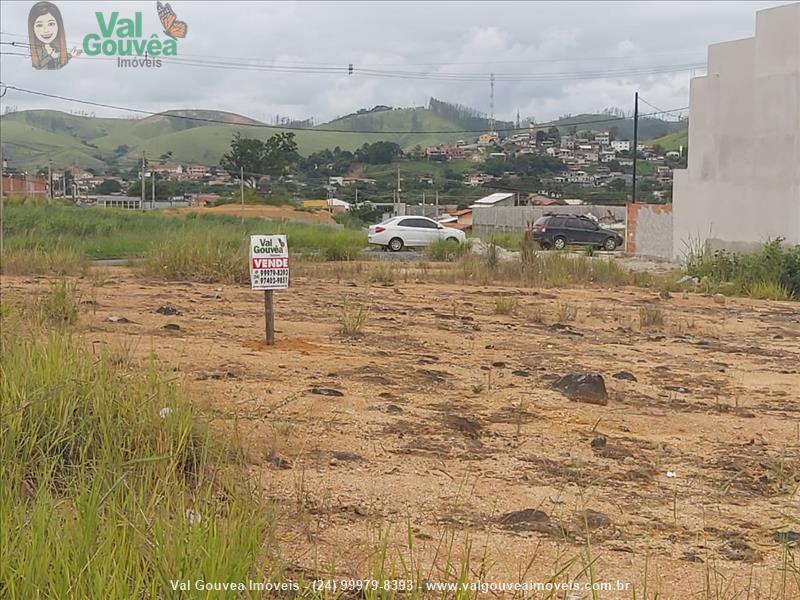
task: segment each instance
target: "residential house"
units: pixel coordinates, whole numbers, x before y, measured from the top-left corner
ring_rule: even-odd
[[[510,193],[500,192],[498,193],[494,193],[479,199],[474,202],[469,208],[475,209],[478,208],[488,208],[504,206],[515,206],[515,193]]]
[[[179,164],[173,163],[162,163],[151,167],[152,170],[163,177],[172,178],[183,173],[183,166]]]
[[[655,175],[657,181],[663,183],[671,183],[672,179],[672,171],[671,167],[667,166],[657,166]]]
[[[438,222],[446,226],[467,232],[471,231],[473,223],[473,211],[470,207],[466,209],[456,210],[448,210],[443,216],[438,219]]]
[[[529,193],[527,200],[529,205],[544,206],[551,206],[564,205],[564,202],[562,200],[555,198],[536,193]]]
[[[573,183],[581,185],[590,185],[592,182],[592,177],[586,172],[582,170],[571,171],[567,176],[567,180],[569,183]]]
[[[201,165],[187,165],[185,171],[188,175],[190,179],[201,179],[205,177],[209,172],[208,167]]]
[[[614,140],[610,142],[611,148],[617,152],[630,151],[631,149],[631,140]]]
[[[601,163],[605,163],[610,162],[616,159],[616,151],[612,150],[602,150],[599,155],[599,159]]]
[[[458,146],[452,146],[442,144],[444,145],[436,145],[427,147],[425,153],[428,158],[443,158],[447,160],[456,160],[465,158],[466,154],[465,150]]]
[[[489,183],[495,179],[495,177],[490,175],[484,174],[470,175],[466,183],[466,184],[473,187],[476,187],[485,183]]]
[[[609,132],[604,132],[600,133],[595,133],[595,142],[601,145],[607,146],[610,142],[610,136]]]
[[[69,172],[73,180],[77,183],[82,184],[95,177],[91,172],[85,170],[77,165],[71,165],[65,170]]]

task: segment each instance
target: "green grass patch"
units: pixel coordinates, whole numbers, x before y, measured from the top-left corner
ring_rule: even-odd
[[[469,241],[463,244],[450,240],[436,240],[424,248],[424,255],[428,260],[437,261],[454,261],[466,255],[470,252],[470,245]]]
[[[500,247],[510,251],[520,251],[523,240],[523,233],[503,232],[495,233],[489,238],[489,243],[493,243]]]
[[[48,248],[44,246],[35,246],[31,248],[13,247],[5,249],[0,260],[0,271],[5,275],[74,275],[86,272],[89,262],[86,257],[78,250],[68,247]]]
[[[242,476],[244,472],[235,446],[210,431],[178,388],[160,373],[154,362],[139,371],[129,367],[112,352],[93,352],[65,327],[50,329],[47,324],[5,303],[2,312],[2,364],[0,418],[0,544],[0,596],[7,598],[153,598],[170,596],[170,579],[202,578],[211,581],[246,581],[248,577],[269,577],[265,554],[271,539],[271,518]],[[70,288],[64,287],[55,303],[62,304]]]
[[[7,207],[6,216],[6,252],[3,257],[3,271],[8,274],[39,273],[71,274],[84,269],[87,259],[145,257],[151,275],[169,276],[173,273],[183,278],[210,280],[208,275],[230,268],[229,276],[212,280],[241,281],[241,269],[247,267],[246,242],[252,234],[286,233],[291,252],[313,255],[328,260],[353,260],[367,244],[366,235],[363,231],[312,224],[251,218],[242,219],[236,216],[191,213],[184,216],[173,216],[160,213],[72,207],[15,205]]]

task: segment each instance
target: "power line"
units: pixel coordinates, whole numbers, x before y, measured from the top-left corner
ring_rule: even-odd
[[[478,133],[483,132],[485,128],[477,129],[418,131],[401,130],[387,131],[372,131],[326,128],[315,128],[311,129],[302,127],[273,125],[262,123],[233,123],[219,119],[208,118],[151,111],[68,97],[4,84],[0,80],[0,87],[28,94],[114,110],[145,114],[151,116],[157,116],[240,127],[250,127],[284,131],[299,131],[319,133],[339,133],[385,135],[416,135]],[[627,119],[627,117],[608,117],[610,118],[562,124],[567,127],[613,122]],[[685,111],[688,107],[680,108],[640,115],[640,117],[647,117]],[[518,128],[514,127],[498,129],[497,132],[529,131],[529,126]],[[552,122],[537,125],[534,129],[552,126]]]
[[[371,64],[357,65],[351,71],[349,63],[333,66],[329,64],[303,63],[285,61],[281,64],[273,62],[256,62],[252,58],[216,57],[212,60],[194,58],[191,54],[178,57],[148,57],[158,59],[165,64],[205,68],[212,68],[229,70],[289,73],[355,75],[366,77],[447,81],[483,82],[491,74],[484,72],[446,71],[418,71],[399,69],[382,69],[368,68]],[[705,63],[694,62],[678,64],[637,66],[589,71],[557,71],[533,73],[508,72],[495,74],[497,81],[553,81],[595,79],[661,74],[694,70],[705,66]],[[110,57],[98,57],[78,56],[82,60],[94,60],[117,61]],[[8,45],[31,48],[27,42],[0,42]],[[551,63],[555,61],[542,60],[535,62]],[[6,34],[21,37],[20,34]]]
[[[568,57],[519,60],[451,61],[415,62],[386,62],[368,63],[356,62],[349,58],[334,62],[327,62],[281,59],[284,63],[288,64],[342,68],[342,65],[352,63],[362,67],[391,67],[424,66],[477,65],[562,63],[575,63],[599,61],[640,59],[644,57],[693,54],[699,52],[705,52],[707,47],[704,45],[691,48],[647,52],[631,55],[587,56],[578,58]],[[252,57],[241,57],[221,55],[189,54],[181,52],[181,56],[204,59],[209,58],[245,62],[252,60]],[[0,35],[4,35],[24,39],[29,39],[28,33],[17,33],[0,31]],[[71,39],[67,43],[82,46],[82,41]],[[17,42],[17,45],[30,46],[25,42]]]

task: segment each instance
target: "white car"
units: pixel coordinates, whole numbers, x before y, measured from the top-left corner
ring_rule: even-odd
[[[402,216],[391,218],[377,225],[370,226],[368,234],[368,240],[370,244],[379,245],[396,253],[406,247],[423,247],[437,240],[451,240],[460,244],[466,242],[466,236],[464,232],[457,229],[446,227],[427,217]]]

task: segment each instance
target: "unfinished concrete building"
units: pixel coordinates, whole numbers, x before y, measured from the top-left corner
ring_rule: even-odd
[[[692,79],[690,90],[689,153],[687,170],[675,170],[673,195],[674,209],[673,251],[675,258],[682,258],[688,247],[747,251],[770,239],[783,236],[789,244],[800,244],[800,2],[757,12],[755,37],[711,45],[708,52],[708,75]]]

